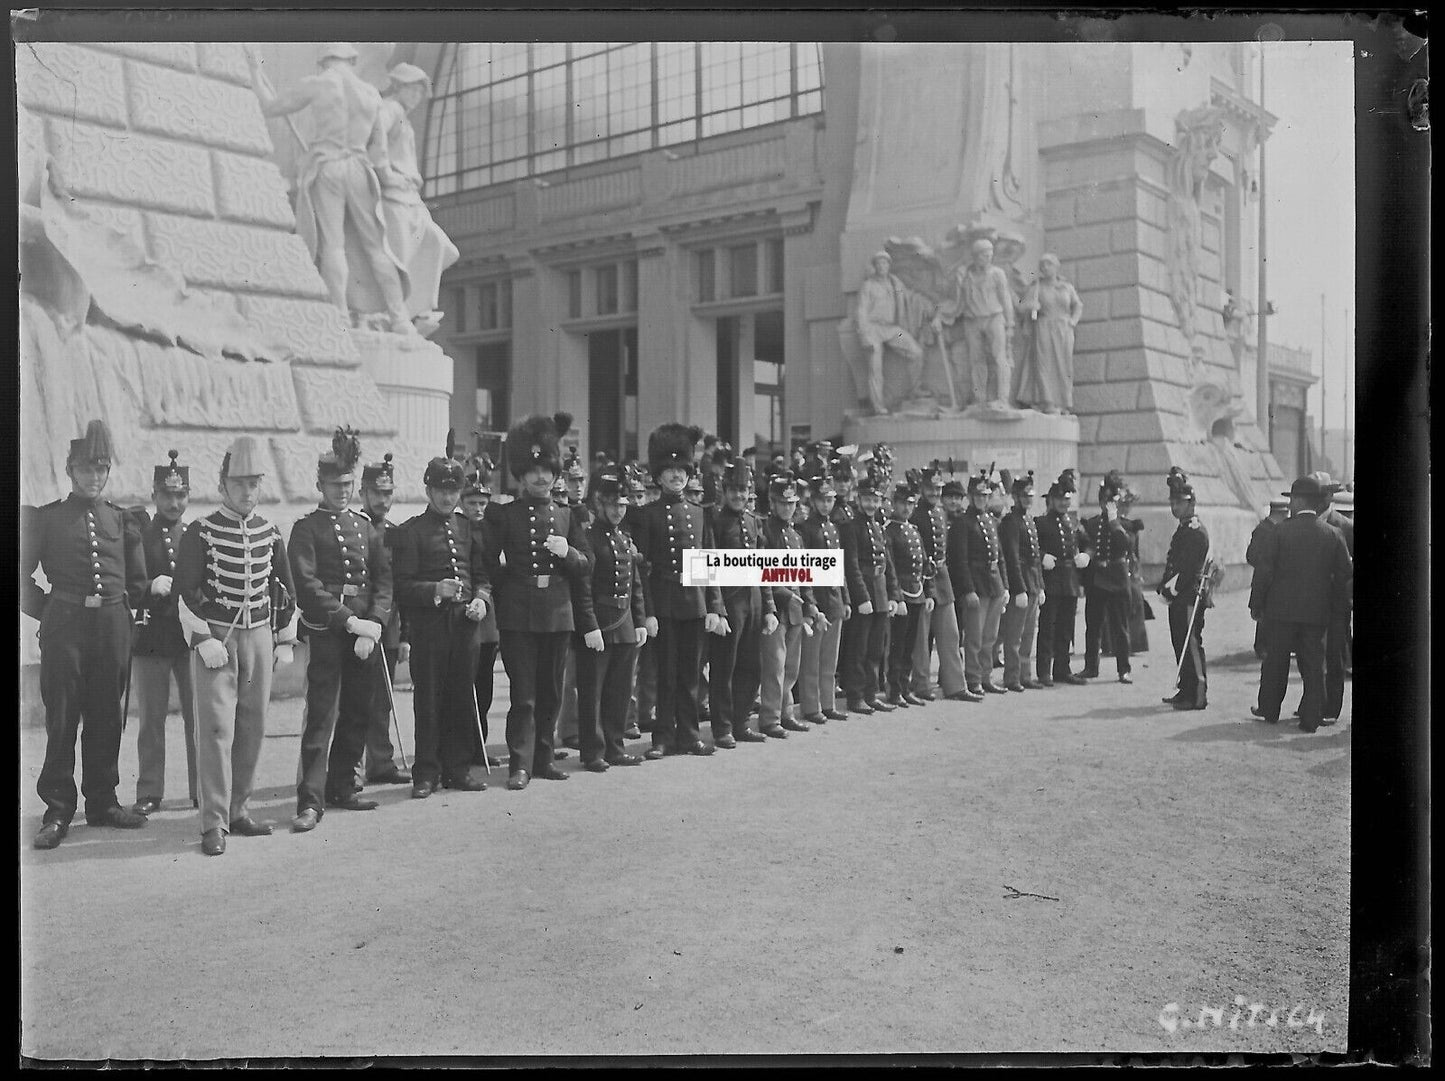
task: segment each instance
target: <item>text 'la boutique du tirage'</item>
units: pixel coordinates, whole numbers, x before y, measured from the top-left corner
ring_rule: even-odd
[[[737,587],[789,584],[841,588],[845,583],[841,552],[836,549],[778,549],[744,550],[689,549],[684,552],[683,585]]]

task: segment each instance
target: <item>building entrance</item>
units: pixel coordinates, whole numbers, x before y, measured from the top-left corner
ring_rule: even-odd
[[[600,451],[617,461],[638,457],[637,368],[637,330],[635,326],[611,330],[593,331],[586,334],[589,373],[587,430],[589,442],[587,449],[590,455]]]

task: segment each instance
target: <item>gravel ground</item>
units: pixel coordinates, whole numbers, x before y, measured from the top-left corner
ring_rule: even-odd
[[[1210,618],[1205,647],[1215,657],[1207,712],[1178,714],[1159,705],[1173,678],[1163,621],[1151,625],[1152,653],[1138,659],[1132,688],[1112,682],[855,718],[779,741],[506,792],[498,770],[491,790],[411,801],[404,787],[371,790],[384,804],[376,813],[331,812],[313,834],[233,839],[222,859],[201,858],[196,818],[184,800],[184,753],[178,732],[169,741],[170,807],[134,834],[77,825],[58,851],[31,851],[44,732],[21,730],[21,1052],[43,1059],[152,1059],[334,1055],[618,1055],[959,1052],[1312,1052],[1344,1050],[1348,1015],[1350,718],[1312,735],[1250,721],[1257,679],[1242,595],[1226,595]],[[283,823],[292,812],[300,702],[277,702],[263,754],[255,816]],[[128,731],[121,758],[122,800],[133,797],[136,743]]]

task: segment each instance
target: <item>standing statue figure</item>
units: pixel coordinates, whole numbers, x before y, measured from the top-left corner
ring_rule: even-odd
[[[942,334],[945,323],[951,328],[948,334],[950,364],[961,383],[963,371],[969,372],[973,405],[998,410],[1008,410],[1011,372],[1010,346],[1015,324],[1015,302],[1006,271],[992,263],[994,246],[988,239],[978,238],[970,246],[970,261],[954,270],[952,277],[952,294],[940,304],[932,322],[936,333]]]
[[[907,364],[909,400],[917,395],[922,380],[924,357],[923,349],[909,328],[927,324],[933,307],[920,295],[910,290],[890,272],[892,258],[886,251],[878,251],[870,257],[866,276],[859,290],[854,314],[858,340],[869,353],[867,394],[873,411],[881,415],[889,413],[884,396],[883,363],[885,349],[903,358]]]
[[[390,83],[381,106],[379,120],[387,151],[387,162],[377,168],[389,245],[409,274],[410,288],[406,300],[407,311],[423,335],[429,335],[440,324],[439,289],[442,272],[458,260],[459,252],[443,230],[435,224],[420,194],[423,182],[419,169],[415,133],[408,115],[431,96],[431,81],[426,72],[410,63],[397,64],[389,73]]]
[[[266,117],[287,116],[309,108],[313,135],[305,147],[297,176],[296,231],[308,245],[334,304],[349,312],[347,236],[353,236],[378,289],[393,332],[416,335],[405,301],[408,274],[388,245],[377,170],[387,166],[387,149],[380,122],[382,95],[354,72],[359,53],[349,42],[323,44],[317,56],[321,74],[305,78],[296,86],[277,94],[262,73],[255,55],[248,54],[254,88]]]
[[[1083,313],[1082,301],[1073,285],[1059,275],[1060,261],[1056,255],[1047,252],[1039,260],[1039,279],[1029,286],[1020,307],[1032,326],[1032,346],[1022,362],[1018,394],[1019,402],[1049,414],[1072,413],[1074,333]]]

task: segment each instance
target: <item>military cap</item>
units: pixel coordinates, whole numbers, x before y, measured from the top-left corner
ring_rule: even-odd
[[[941,470],[939,462],[935,461],[917,470],[919,484],[936,485],[941,484]]]
[[[1124,478],[1118,470],[1110,470],[1102,480],[1097,498],[1101,504],[1113,500],[1117,500],[1126,486]]]
[[[1187,476],[1181,468],[1176,466],[1171,468],[1166,478],[1171,500],[1194,500],[1195,494],[1192,486]]]
[[[1270,498],[1269,505],[1270,510],[1288,509],[1289,505],[1289,499],[1282,496]]]
[[[354,479],[354,467],[360,456],[361,450],[358,432],[347,426],[337,428],[333,435],[331,449],[317,458],[317,481],[340,482],[348,482]]]
[[[800,498],[793,474],[788,471],[782,471],[773,475],[769,480],[768,489],[769,498],[776,501],[791,502],[797,502]]]
[[[180,452],[173,449],[168,451],[169,461],[167,465],[154,466],[153,479],[153,489],[161,491],[183,491],[189,489],[189,467],[176,464]]]
[[[819,498],[836,497],[837,493],[831,479],[826,474],[819,474],[807,479],[808,495],[810,499]]]
[[[428,488],[451,489],[461,490],[464,482],[464,468],[462,463],[452,456],[455,449],[454,430],[449,430],[447,436],[447,447],[444,455],[430,460],[424,470],[423,483]]]
[[[651,433],[648,442],[648,458],[650,469],[655,477],[669,467],[681,467],[691,474],[695,471],[694,448],[704,435],[702,428],[676,423],[668,423],[660,426]]]
[[[109,466],[113,459],[113,445],[108,427],[103,420],[96,419],[89,422],[84,436],[70,441],[66,466],[78,463],[89,463]]]
[[[944,497],[964,497],[966,494],[965,488],[961,482],[955,479],[950,479],[942,485],[941,494]]]
[[[220,471],[220,478],[224,480],[230,477],[254,477],[264,475],[258,443],[255,437],[243,435],[236,438],[223,456]]]
[[[971,476],[968,483],[968,494],[989,494],[995,489],[994,481],[981,469],[978,474]]]
[[[1019,477],[1013,480],[1011,487],[1011,494],[1016,495],[1022,495],[1035,488],[1035,476],[1033,470],[1029,470],[1027,475]]]
[[[855,487],[855,491],[859,496],[868,494],[883,495],[884,482],[881,477],[876,476],[870,471],[868,475],[858,481]]]
[[[394,477],[393,456],[391,452],[386,452],[381,462],[368,464],[363,467],[361,486],[378,492],[385,493],[394,491],[395,486]]]
[[[495,466],[490,457],[484,453],[471,457],[464,465],[465,474],[462,494],[464,498],[473,495],[492,495],[492,476]]]
[[[598,474],[592,479],[591,494],[594,498],[617,502],[623,505],[629,505],[633,502],[630,485],[618,471],[609,469]]]
[[[721,475],[720,484],[723,488],[746,491],[752,488],[754,484],[754,475],[752,470],[744,461],[735,461],[730,463]]]
[[[575,446],[570,449],[563,467],[563,473],[568,480],[579,481],[586,479],[586,474],[582,466],[578,450]]]

